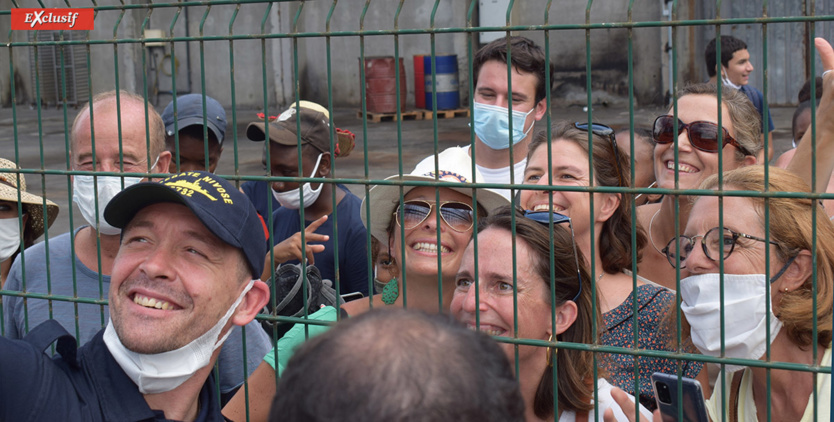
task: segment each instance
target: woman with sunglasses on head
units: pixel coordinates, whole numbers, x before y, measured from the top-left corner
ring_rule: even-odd
[[[687,271],[691,275],[681,281],[682,310],[690,328],[688,334],[694,344],[703,354],[711,356],[821,366],[831,366],[832,319],[834,290],[834,227],[817,200],[806,198],[752,197],[706,195],[697,198],[691,208],[689,219],[681,235],[668,243],[666,252],[669,263]],[[723,382],[717,381],[712,396],[706,403],[712,421],[811,421],[830,418],[831,374],[726,364]],[[765,172],[763,166],[751,166],[724,173],[722,191],[764,191]],[[767,192],[811,192],[801,178],[787,171],[770,167],[767,179]],[[718,191],[718,176],[711,176],[700,188]],[[617,399],[626,408],[626,397]],[[729,414],[721,415],[724,407]]]
[[[605,330],[600,339],[601,344],[621,347],[671,351],[672,336],[661,323],[674,301],[674,294],[640,277],[636,279],[637,289],[634,293],[633,259],[640,261],[639,249],[646,243],[645,235],[638,226],[635,234],[636,249],[632,247],[631,195],[561,190],[548,190],[542,188],[548,187],[586,188],[590,186],[628,187],[629,171],[628,156],[622,153],[616,145],[612,130],[606,126],[598,124],[590,126],[591,147],[589,151],[589,125],[582,123],[556,122],[551,129],[552,142],[548,142],[547,132],[538,132],[530,146],[523,182],[543,189],[521,190],[519,204],[524,210],[556,212],[571,216],[576,232],[576,239],[588,266],[593,262],[597,293]],[[653,372],[676,373],[677,361],[665,358],[637,357],[621,354],[606,354],[601,362],[607,371],[609,379],[613,384],[629,391],[634,391],[635,365],[639,367],[639,395],[641,403],[649,409],[656,408],[650,377]],[[696,362],[688,362],[682,368],[685,375],[694,379],[700,374],[702,365]],[[634,345],[634,312],[635,296],[638,307],[637,323],[640,330],[638,345]],[[589,153],[592,157],[593,168],[589,168]]]
[[[596,336],[592,330],[601,326],[599,308],[593,305],[590,275],[573,239],[570,219],[558,213],[521,211],[505,206],[479,222],[477,239],[470,242],[457,275],[451,309],[453,316],[472,329],[478,329],[500,338],[545,342],[593,344]],[[527,421],[554,420],[569,422],[577,420],[601,420],[604,412],[609,408],[618,420],[625,420],[625,416],[610,397],[611,386],[603,379],[594,380],[594,359],[592,351],[500,342],[516,370],[525,403]],[[594,405],[594,387],[599,401]]]
[[[372,236],[387,245],[389,258],[384,271],[376,265],[375,274],[392,274],[391,280],[379,280],[383,292],[365,300],[355,300],[342,305],[340,311],[328,306],[310,316],[314,319],[335,321],[339,312],[345,317],[362,313],[374,308],[403,307],[438,313],[447,311],[455,288],[454,280],[465,250],[473,234],[475,217],[484,218],[491,210],[510,203],[506,198],[488,189],[477,189],[477,204],[473,196],[474,188],[466,185],[483,180],[480,174],[472,175],[472,162],[465,150],[451,147],[437,156],[439,173],[435,168],[434,160],[416,168],[408,175],[395,175],[385,179],[394,182],[426,183],[447,182],[455,185],[444,187],[405,185],[379,185],[372,188],[362,204],[362,220]],[[296,324],[278,343],[277,353],[270,352],[260,366],[249,379],[249,419],[255,421],[266,421],[275,390],[276,370],[279,375],[298,343],[302,342],[309,336],[323,332],[328,326]],[[246,420],[246,398],[242,389],[223,410],[224,415],[233,420]],[[370,221],[366,220],[366,207],[370,208]]]
[[[758,113],[745,95],[733,89],[721,89],[721,127],[718,126],[718,107],[716,86],[711,84],[698,84],[685,87],[677,94],[677,120],[673,114],[674,108],[656,119],[653,128],[653,135],[656,145],[654,151],[655,174],[658,188],[675,190],[677,177],[678,189],[695,189],[708,177],[718,173],[757,163],[755,158],[762,148],[760,119]],[[686,224],[692,203],[688,199],[666,194],[660,203],[638,207],[637,217],[650,238],[648,244],[642,251],[642,260],[638,271],[640,275],[671,289],[676,289],[676,270],[667,263],[662,249],[676,233],[676,227],[681,231]],[[718,163],[720,149],[722,162]]]

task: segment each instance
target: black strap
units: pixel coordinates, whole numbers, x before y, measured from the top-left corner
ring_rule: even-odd
[[[25,336],[23,340],[33,345],[36,350],[44,351],[53,343],[57,340],[57,351],[65,362],[74,367],[78,368],[77,355],[77,343],[75,338],[70,335],[62,325],[55,320],[51,319],[44,322],[33,329]]]

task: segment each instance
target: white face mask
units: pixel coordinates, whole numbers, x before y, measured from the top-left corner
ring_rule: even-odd
[[[770,298],[766,291],[767,277],[763,274],[724,274],[724,303],[725,317],[724,321],[725,357],[736,358],[759,359],[764,355],[767,347],[766,334],[766,320],[770,319],[770,342],[774,340],[783,324],[773,313],[770,304],[770,313],[766,312],[766,305]],[[720,290],[720,275],[716,273],[692,276],[681,280],[681,294],[683,301],[681,308],[690,324],[693,344],[704,354],[717,357],[721,355]],[[744,368],[736,365],[726,365],[727,371],[733,372]]]
[[[723,70],[722,73],[722,81],[724,85],[731,87],[737,90],[741,89],[741,86],[735,84],[727,77],[725,72]]]
[[[4,261],[11,257],[20,247],[21,243],[21,239],[19,221],[17,218],[9,218],[5,219],[0,219],[0,262]]]
[[[112,321],[109,322],[102,337],[108,349],[119,365],[138,387],[139,391],[143,394],[157,394],[173,390],[193,376],[195,372],[207,366],[214,351],[222,345],[230,334],[232,326],[223,337],[218,339],[220,333],[234,313],[244,297],[254,284],[255,280],[251,280],[221,319],[205,333],[183,347],[172,351],[155,354],[140,354],[127,349],[122,343],[113,327]]]
[[[303,195],[304,208],[306,208],[315,203],[319,196],[323,186],[323,184],[319,184],[318,188],[313,191],[309,182],[304,184],[298,189],[282,192],[278,192],[273,189],[272,190],[273,197],[278,201],[281,206],[290,209],[299,209],[301,202],[301,195]],[[310,176],[311,178],[314,177],[319,167],[320,161],[323,154],[319,154],[315,167]]]
[[[125,188],[138,183],[143,179],[139,177],[97,176],[84,175],[77,175],[73,177],[73,200],[78,206],[84,219],[93,227],[97,229],[102,235],[115,235],[120,234],[121,230],[112,226],[105,221],[104,214],[104,210],[112,198],[117,194],[122,191],[122,181],[123,179]],[[94,178],[97,178],[97,199]],[[96,198],[98,201],[98,215],[96,212]],[[96,220],[97,214],[98,216],[98,224]]]

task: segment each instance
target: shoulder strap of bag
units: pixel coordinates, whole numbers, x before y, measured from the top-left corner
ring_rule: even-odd
[[[730,391],[730,399],[728,408],[729,416],[731,422],[738,422],[738,409],[740,389],[741,379],[742,381],[743,370],[734,372],[732,379]]]
[[[64,361],[74,367],[78,367],[77,359],[77,343],[75,338],[70,335],[62,325],[55,320],[51,319],[44,322],[33,329],[25,336],[23,340],[29,343],[37,350],[44,351],[53,343],[57,340],[56,350],[61,356]]]

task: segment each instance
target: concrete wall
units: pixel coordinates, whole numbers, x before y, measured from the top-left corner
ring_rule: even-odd
[[[188,91],[189,63],[192,93],[204,90],[224,104],[261,110],[266,102],[272,113],[294,100],[297,91],[301,97],[324,103],[328,101],[328,53],[334,105],[352,107],[360,106],[359,59],[363,45],[365,57],[394,54],[394,35],[338,36],[327,37],[312,37],[235,40],[208,40],[201,42],[169,42],[161,49],[147,50],[140,44],[117,44],[119,87],[143,92],[146,75],[151,84],[157,74],[147,75],[142,59],[151,62],[151,53],[160,63],[158,104],[162,108],[172,97],[167,93],[176,81],[177,91]],[[583,105],[587,104],[586,80],[591,77],[592,103],[619,106],[628,104],[628,47],[630,38],[633,46],[633,75],[636,105],[663,104],[670,91],[668,56],[663,50],[668,38],[669,28],[637,28],[633,30],[606,28],[590,30],[590,75],[586,67],[586,30],[553,30],[548,32],[552,61],[556,68],[553,100],[559,105]],[[302,33],[325,31],[327,17],[334,2],[327,1],[273,3],[267,15],[268,4],[227,5],[207,7],[191,7],[187,14],[172,7],[126,11],[114,34],[118,38],[139,38],[146,18],[148,28],[161,29],[176,36],[200,36],[201,21],[205,18],[202,34],[207,37],[228,35],[233,14],[238,13],[230,32],[239,35]],[[394,30],[397,1],[372,0],[362,23],[363,0],[337,1],[330,24],[330,31]],[[547,0],[516,1],[511,19],[512,25],[567,24],[584,23],[587,0],[564,0],[553,3],[545,23]],[[28,47],[0,50],[0,104],[10,104],[10,79],[18,73],[16,99],[22,103],[34,102]],[[678,59],[676,79],[681,83],[703,79],[702,55],[704,40],[715,28],[686,26],[675,29]],[[469,79],[467,50],[470,34],[461,32],[435,35],[434,43],[437,54],[457,54],[460,72],[461,104],[467,104]],[[93,93],[116,87],[113,44],[90,45]],[[414,104],[412,55],[430,53],[432,37],[427,34],[399,35],[399,55],[405,59],[408,108]],[[397,27],[401,29],[428,29],[434,0],[411,0],[404,2]],[[466,27],[471,1],[444,0],[438,6],[434,24],[436,28]],[[594,0],[589,17],[592,23],[628,21],[627,2],[615,0]],[[662,0],[634,0],[633,21],[664,21]],[[101,11],[96,20],[96,30],[89,35],[92,40],[112,40],[119,11]],[[715,13],[691,1],[678,2],[678,19],[702,18]],[[782,67],[801,66],[796,60],[770,60],[771,75],[798,75],[804,71],[781,72]],[[9,41],[8,19],[0,20],[0,42]],[[518,32],[543,44],[546,36],[542,31]],[[794,89],[770,85],[781,101]],[[735,4],[726,17],[739,17],[749,10]],[[11,41],[26,41],[27,32],[13,32]],[[45,0],[45,5],[63,6],[63,0]],[[2,9],[11,8],[11,0],[0,0]],[[173,76],[169,74],[173,57],[178,64]],[[780,36],[776,31],[769,43],[774,47]],[[118,4],[117,0],[103,0],[98,4]],[[731,33],[745,28],[727,28]],[[476,50],[478,36],[472,35]],[[297,85],[293,75],[298,67]],[[751,42],[752,50],[761,43]],[[762,81],[759,72],[753,80]],[[11,57],[11,67],[4,62]],[[476,12],[472,19],[477,26]]]

